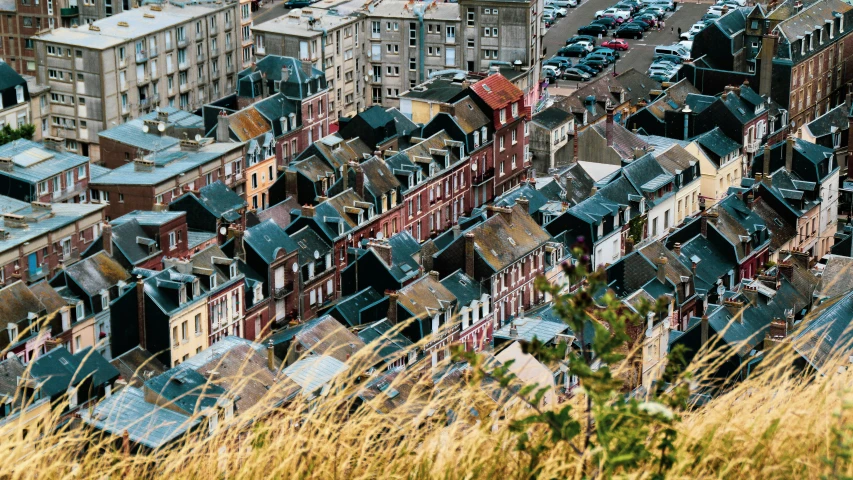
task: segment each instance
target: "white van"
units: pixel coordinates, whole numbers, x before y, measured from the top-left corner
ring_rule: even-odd
[[[664,46],[659,46],[655,47],[655,55],[663,54],[668,55],[675,55],[681,58],[686,60],[690,58],[690,52],[681,45],[677,43],[676,45]]]

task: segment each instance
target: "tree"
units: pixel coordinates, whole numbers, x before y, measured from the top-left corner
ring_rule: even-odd
[[[665,314],[667,307],[666,300],[661,299],[656,303],[644,302],[635,313],[609,292],[597,298],[592,295],[606,289],[606,276],[603,270],[589,271],[590,259],[583,249],[583,238],[578,238],[578,244],[572,249],[578,264],[563,264],[563,268],[571,284],[583,283],[583,287],[574,293],[566,295],[559,293],[560,288],[541,278],[536,281],[537,289],[552,296],[554,310],[576,335],[579,346],[576,351],[570,351],[570,345],[547,346],[536,340],[523,346],[525,351],[545,362],[565,362],[569,373],[579,378],[582,403],[567,402],[556,409],[544,410],[538,407],[549,388],[529,384],[516,391],[516,395],[536,413],[511,423],[511,429],[518,434],[517,448],[528,455],[527,475],[535,479],[540,469],[539,458],[559,445],[567,445],[584,470],[583,475],[589,478],[607,478],[640,465],[654,464],[655,477],[662,478],[675,461],[673,455],[678,413],[686,404],[688,391],[685,382],[676,383],[683,365],[683,352],[676,350],[671,353],[664,375],[654,390],[639,398],[621,393],[622,381],[613,374],[615,366],[626,359],[625,349],[632,346],[628,330],[642,324],[648,313]],[[509,370],[510,363],[489,369],[482,357],[474,353],[457,351],[457,356],[469,362],[473,372],[471,381],[476,382],[487,376],[494,377],[505,389],[518,380]],[[589,326],[594,330],[594,338],[584,338]]]
[[[10,124],[5,124],[0,131],[0,146],[19,139],[25,139],[30,140],[33,138],[35,131],[35,125],[31,124],[24,124],[15,129],[11,128]]]

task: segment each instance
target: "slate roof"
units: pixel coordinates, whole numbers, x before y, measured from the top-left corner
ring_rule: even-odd
[[[7,399],[13,399],[13,407],[17,408],[23,403],[23,399],[19,394],[19,378],[24,377],[26,368],[16,354],[11,356],[0,361],[0,399],[4,404]]]
[[[512,209],[512,223],[507,222],[503,214],[497,213],[483,222],[468,231],[474,235],[474,244],[476,253],[496,272],[500,271],[531,251],[550,240],[550,235],[538,225],[520,206],[516,205]]]
[[[532,122],[537,123],[547,129],[552,130],[568,122],[572,119],[572,115],[568,112],[556,106],[552,106],[543,110],[532,117]]]
[[[612,129],[612,148],[619,154],[622,159],[634,159],[634,149],[636,148],[644,150],[648,148],[648,144],[636,135],[618,123],[614,123]],[[606,125],[602,121],[592,126],[592,128],[601,138],[606,139]]]
[[[198,198],[201,204],[216,217],[224,219],[229,222],[234,222],[240,219],[240,215],[239,210],[247,206],[247,202],[241,197],[220,181],[213,183],[200,188]]]
[[[387,239],[392,249],[392,259],[393,265],[388,269],[394,277],[399,280],[404,280],[418,274],[420,265],[415,257],[420,252],[421,246],[408,230],[404,230]]]
[[[328,356],[343,362],[360,349],[364,347],[364,342],[357,336],[348,330],[332,316],[325,315],[305,323],[308,323],[293,338],[304,347],[306,352],[310,352],[315,356]]]
[[[348,369],[347,365],[342,361],[330,356],[322,355],[311,355],[302,358],[284,369],[283,374],[302,388],[303,395],[308,396],[312,395],[323,385],[333,380],[334,378]]]
[[[140,225],[149,226],[161,226],[180,218],[186,216],[186,212],[178,211],[155,211],[135,210],[110,221],[114,226],[119,225],[132,220],[136,220]]]
[[[684,103],[685,105],[689,106],[692,111],[697,114],[702,112],[719,100],[719,98],[715,96],[690,93],[686,96]]]
[[[30,375],[40,383],[42,396],[53,397],[63,394],[72,386],[77,386],[87,378],[91,376],[93,385],[101,386],[119,377],[119,371],[108,362],[96,351],[88,347],[72,355],[64,348],[56,348],[36,358],[30,365]]]
[[[401,184],[384,160],[377,157],[373,157],[361,163],[360,167],[362,168],[364,177],[364,187],[378,199],[384,194],[390,195],[390,191],[399,191]]]
[[[718,213],[719,217],[714,221],[709,220],[709,229],[713,223],[714,228],[733,244],[738,261],[741,261],[748,256],[740,239],[744,236],[760,235],[765,228],[762,218],[754,212],[746,207],[745,203],[735,195],[730,195],[715,204],[711,210]],[[767,238],[760,237],[758,246],[763,244]]]
[[[131,442],[153,449],[158,449],[179,438],[200,424],[200,420],[145,402],[143,390],[133,386],[127,386],[117,393],[99,402],[92,411],[86,410],[81,411],[80,416],[81,421],[91,426],[120,438],[126,431]]]
[[[140,388],[149,377],[159,375],[165,372],[168,369],[154,355],[138,346],[109,361],[120,372],[120,376],[132,386]]]
[[[589,197],[595,182],[578,162],[569,166],[565,173],[567,181],[571,181],[572,186],[571,191],[571,198],[569,199],[573,205],[576,205],[585,199]]]
[[[371,287],[365,289],[340,299],[326,312],[330,314],[336,313],[343,318],[335,317],[351,326],[355,326],[360,324],[360,312],[366,307],[382,299],[384,297]]]
[[[694,277],[695,289],[707,292],[712,288],[718,279],[725,275],[736,266],[719,246],[700,235],[696,236],[682,244],[679,258],[682,264],[688,267],[692,267],[692,261],[694,257],[700,260],[697,265]]]
[[[826,20],[833,20],[835,13],[844,14],[852,9],[853,7],[847,3],[840,0],[821,0],[805,8],[798,13],[794,14],[777,25],[776,29],[784,35],[791,44],[800,37],[813,32],[816,26],[823,26]]]
[[[397,300],[398,305],[402,306],[416,318],[422,320],[429,319],[440,312],[445,310],[452,305],[456,298],[437,278],[431,275],[426,275],[397,291],[399,296]],[[404,321],[401,317],[398,321]]]
[[[65,273],[85,292],[90,296],[99,295],[101,291],[110,289],[120,281],[128,282],[131,277],[130,273],[105,252],[101,251],[92,256],[83,259],[65,268]]]
[[[423,101],[445,103],[449,102],[467,88],[463,83],[455,81],[451,78],[439,76],[435,76],[407,91],[400,94],[400,98],[406,98]]]
[[[586,124],[592,124],[606,116],[606,105],[608,101],[615,107],[622,104],[622,93],[624,89],[618,78],[611,75],[602,75],[586,84],[571,94],[556,100],[555,105],[568,112],[586,114]],[[617,123],[622,111],[615,111]],[[648,83],[653,82],[647,77]]]
[[[701,92],[697,89],[686,79],[682,79],[665,90],[663,94],[643,108],[661,121],[665,119],[665,112],[670,111],[676,111],[683,107],[689,94],[701,94]]]
[[[770,244],[771,251],[778,251],[785,243],[794,238],[797,234],[796,226],[790,223],[786,219],[787,216],[782,215],[765,202],[757,197],[754,201],[752,210],[761,218],[765,226],[771,231]]]
[[[201,147],[198,151],[183,151],[173,148],[146,155],[145,158],[154,162],[155,166],[150,171],[137,169],[134,162],[128,163],[96,178],[90,179],[90,186],[103,185],[158,185],[183,173],[195,170],[202,166],[219,158],[233,150],[241,148],[240,144],[234,143],[211,143]]]
[[[521,90],[500,74],[488,75],[485,79],[474,84],[470,87],[472,91],[486,103],[491,109],[496,110],[505,107],[515,101],[521,100],[524,94]]]
[[[197,277],[193,275],[186,274],[182,274],[171,268],[159,272],[155,272],[148,278],[144,280],[144,292],[160,309],[165,315],[169,316],[186,308],[187,305],[198,301],[206,295],[205,291],[201,290],[197,296],[192,295],[193,290],[192,283]],[[182,283],[186,286],[187,303],[179,303],[178,292]]]
[[[0,289],[0,323],[4,327],[11,323],[17,323],[26,320],[30,312],[40,315],[47,313],[47,309],[41,302],[37,296],[29,289],[23,281],[18,281]]]
[[[493,337],[497,339],[512,340],[530,342],[535,338],[544,343],[550,342],[554,340],[557,334],[563,333],[570,329],[566,323],[559,323],[539,318],[532,318],[527,316],[523,318],[517,318],[495,331]],[[510,331],[514,326],[517,330],[517,335],[512,335]]]
[[[850,107],[844,104],[841,104],[831,109],[827,112],[803,127],[816,138],[832,134],[833,129],[842,130],[847,130],[849,127],[848,115]]]
[[[113,227],[111,237],[113,244],[125,257],[131,264],[136,265],[151,257],[160,253],[160,248],[155,248],[153,252],[149,251],[148,246],[138,242],[138,239],[148,239],[147,235],[137,220],[134,218]],[[154,242],[153,238],[148,240]]]
[[[12,158],[12,171],[0,170],[0,174],[31,184],[50,179],[68,170],[88,164],[88,158],[69,152],[59,152],[45,148],[42,144],[27,139],[18,139],[0,146],[0,157]]]
[[[656,150],[652,152],[661,167],[671,174],[675,174],[680,171],[684,171],[688,169],[698,162],[698,159],[680,145],[675,144],[663,151]],[[698,174],[695,179],[698,179]]]
[[[694,140],[708,153],[710,157],[718,166],[721,158],[742,148],[738,143],[726,136],[719,127],[715,128],[707,132],[696,137]]]
[[[298,246],[289,235],[270,219],[246,230],[243,238],[245,243],[255,251],[268,265],[275,261],[278,249],[283,249],[286,254],[297,250]]]
[[[408,398],[414,387],[415,382],[411,375],[407,375],[403,374],[404,370],[392,369],[381,373],[367,382],[364,386],[358,393],[358,397],[366,403],[370,404],[372,408],[380,413],[387,413],[397,408],[403,407],[410,403]]]
[[[481,284],[467,275],[461,269],[451,273],[439,282],[457,299],[459,307],[470,305],[474,300],[479,301],[484,293],[488,295],[488,288],[484,291]]]
[[[382,319],[367,326],[358,332],[358,337],[365,343],[367,347],[373,350],[386,362],[393,362],[397,360],[411,348],[413,344],[399,329],[395,330],[393,325],[386,319]]]
[[[480,129],[484,126],[491,126],[491,120],[482,110],[470,96],[467,96],[453,104],[453,117],[465,133],[468,134]]]
[[[648,101],[652,90],[660,90],[662,87],[661,83],[651,79],[644,73],[632,67],[616,76],[616,78],[622,86],[625,93],[626,99],[631,105],[635,105],[641,100]]]
[[[850,327],[850,319],[853,315],[853,292],[848,292],[842,296],[826,301],[812,310],[802,321],[803,328],[792,339],[794,350],[804,357],[809,364],[823,374],[832,373],[829,369],[835,360],[839,366],[849,364],[847,358],[850,354],[853,337],[853,332]]]
[[[313,262],[322,261],[327,253],[332,253],[332,247],[327,243],[311,228],[307,226],[289,236],[298,246],[299,254],[299,265],[306,265]]]
[[[196,414],[208,408],[214,407],[217,403],[226,393],[223,388],[211,382],[201,374],[188,368],[184,368],[180,365],[144,382],[145,388],[150,390],[170,404],[190,415]]]
[[[814,295],[821,298],[833,298],[850,292],[853,285],[853,258],[837,255],[829,255],[828,260],[823,270]]]
[[[251,106],[234,113],[228,117],[229,123],[229,127],[239,142],[247,142],[271,131],[271,126],[268,120],[256,109]]]
[[[500,195],[494,200],[494,204],[498,206],[509,207],[515,206],[519,197],[524,196],[528,201],[528,213],[531,215],[536,212],[548,202],[548,199],[532,185],[528,183],[521,183],[515,188]]]
[[[4,91],[8,89],[13,88],[19,85],[26,85],[26,79],[15,71],[11,66],[4,62],[0,63],[0,91]],[[15,7],[14,3],[11,5],[5,5],[5,2],[0,4],[0,11],[15,11]]]

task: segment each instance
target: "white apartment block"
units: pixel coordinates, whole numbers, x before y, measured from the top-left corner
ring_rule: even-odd
[[[170,106],[187,110],[194,109],[234,91],[236,87],[236,72],[241,71],[243,50],[239,16],[241,3],[208,3],[182,6],[165,3],[138,8],[76,28],[59,28],[34,37],[37,62],[37,80],[51,87],[50,122],[50,136],[75,140],[81,154],[96,162],[100,159],[97,133],[160,107]]]

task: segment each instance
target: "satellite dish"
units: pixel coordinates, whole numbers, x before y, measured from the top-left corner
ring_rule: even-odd
[[[158,123],[158,131],[163,132],[164,132],[166,128],[164,123],[160,122],[162,123]]]
[[[384,233],[382,232],[378,232],[376,236],[377,239],[379,240],[383,240],[384,238]]]
[[[352,235],[351,233],[347,235],[347,240],[349,240],[347,241],[352,240]]]
[[[475,162],[476,163],[472,163],[471,167],[472,171],[476,172],[477,170],[477,163]]]
[[[313,254],[315,259],[319,259],[320,257],[319,251],[315,250]]]
[[[292,269],[294,273],[297,273],[299,268],[298,264],[296,263],[294,263]]]
[[[196,142],[200,141],[202,137],[201,136],[200,134],[196,134],[195,136],[195,140]]]
[[[227,231],[227,228],[225,226],[221,226],[219,231],[221,235],[226,235]]]
[[[148,133],[149,131],[149,126],[147,125],[143,125],[142,130],[144,133]]]

